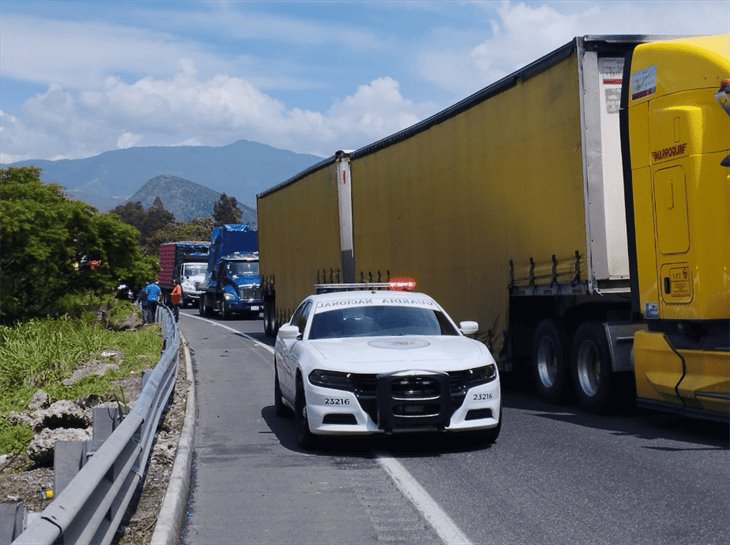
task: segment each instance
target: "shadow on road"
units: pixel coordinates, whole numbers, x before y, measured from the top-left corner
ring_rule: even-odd
[[[637,408],[633,405],[625,407],[610,415],[597,415],[585,412],[573,405],[551,405],[540,400],[524,388],[503,392],[503,402],[506,410],[515,409],[526,411],[539,418],[544,418],[590,428],[606,430],[617,436],[629,435],[649,441],[663,440],[691,443],[692,446],[647,445],[642,448],[668,451],[711,450],[726,449],[730,448],[730,428],[729,424],[688,418],[676,415]]]
[[[410,433],[387,435],[320,437],[316,449],[309,451],[302,450],[296,443],[293,416],[276,417],[275,408],[271,405],[263,408],[261,412],[262,417],[283,447],[296,452],[307,452],[332,456],[339,456],[373,458],[375,451],[386,452],[396,458],[432,457],[457,452],[479,451],[489,449],[492,445],[485,443],[479,436],[465,433]]]

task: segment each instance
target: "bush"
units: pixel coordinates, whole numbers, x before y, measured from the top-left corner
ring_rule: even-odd
[[[12,327],[0,325],[0,453],[17,451],[18,445],[26,445],[32,436],[29,428],[10,424],[2,417],[9,412],[25,410],[34,393],[39,389],[45,390],[53,400],[82,398],[94,395],[103,398],[124,397],[124,392],[120,392],[114,381],[153,367],[159,359],[161,344],[160,327],[156,325],[135,330],[111,331],[104,326],[106,322],[113,324],[123,323],[131,316],[138,316],[139,310],[127,301],[117,301],[106,309],[106,320],[99,319],[102,313],[86,308],[79,316],[30,320]],[[64,385],[63,380],[71,376],[74,370],[93,361],[112,361],[119,366],[119,370],[108,372],[102,376],[90,375],[71,385]],[[114,352],[112,356],[102,355],[106,351]]]

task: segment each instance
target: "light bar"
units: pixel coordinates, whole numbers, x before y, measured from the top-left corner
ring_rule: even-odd
[[[413,291],[416,286],[415,280],[405,277],[395,277],[387,282],[371,282],[349,283],[321,283],[315,284],[315,293],[319,294],[323,293],[345,291],[366,290],[381,290],[404,291]]]
[[[406,277],[395,277],[388,282],[388,289],[392,290],[403,291],[413,291],[416,286],[416,282],[414,279]]]

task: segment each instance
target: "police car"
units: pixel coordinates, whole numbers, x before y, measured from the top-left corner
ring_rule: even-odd
[[[495,361],[485,345],[466,336],[475,334],[479,328],[477,322],[461,322],[458,327],[434,299],[422,293],[377,289],[380,285],[368,284],[366,289],[351,283],[345,292],[340,284],[319,286],[319,291],[330,291],[305,298],[287,323],[279,328],[275,346],[274,400],[277,416],[293,413],[297,442],[303,448],[312,448],[320,435],[348,435],[426,431],[477,431],[487,443],[495,441],[500,431],[501,417],[500,379]]]

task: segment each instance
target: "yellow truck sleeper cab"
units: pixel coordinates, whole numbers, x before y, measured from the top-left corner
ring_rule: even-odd
[[[727,108],[730,72],[730,34],[643,44],[636,47],[631,60],[631,75],[627,98],[638,292],[640,310],[649,330],[637,333],[633,344],[638,404],[673,409],[686,414],[724,420],[730,416],[730,169],[725,158],[730,154],[730,116]]]

